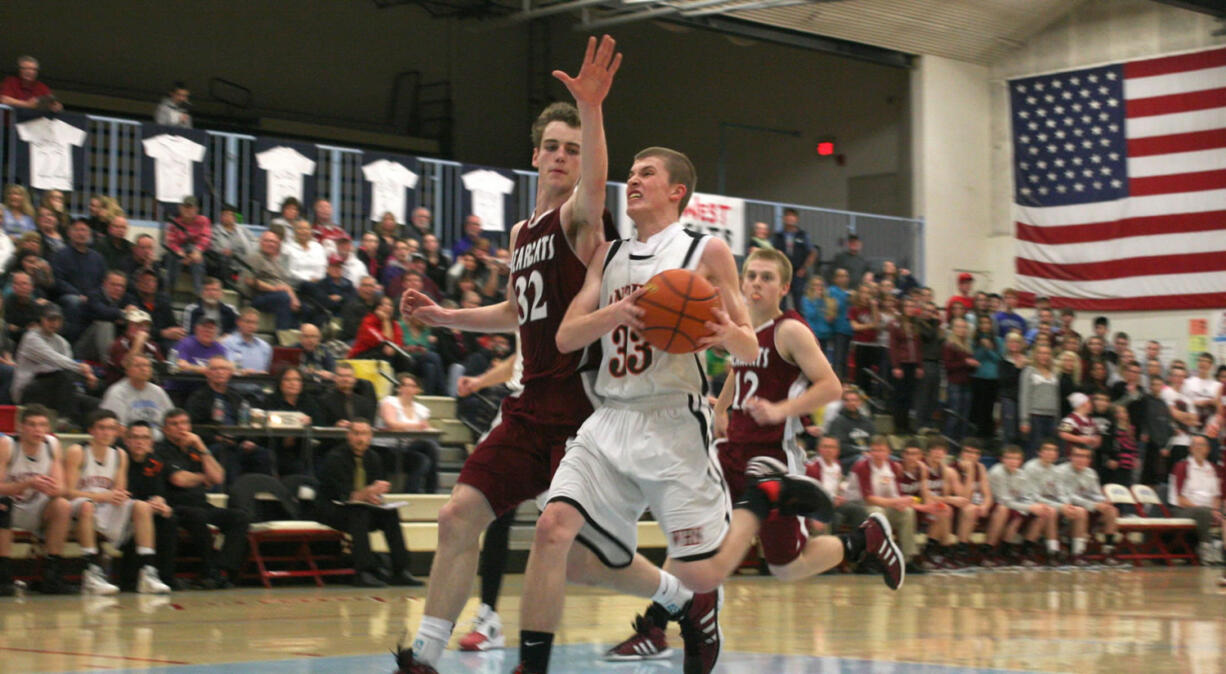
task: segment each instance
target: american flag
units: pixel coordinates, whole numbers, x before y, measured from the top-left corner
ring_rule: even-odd
[[[1017,277],[1020,291],[1050,297],[1055,306],[1101,311],[1214,308],[1226,307],[1226,48],[1010,80],[1008,84],[1012,110]]]

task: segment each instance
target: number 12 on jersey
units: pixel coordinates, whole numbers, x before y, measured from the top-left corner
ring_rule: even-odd
[[[521,275],[515,279],[515,288],[518,307],[518,324],[523,325],[529,322],[547,318],[548,314],[547,303],[545,299],[543,277],[539,270],[533,270],[527,278]]]
[[[735,375],[734,380],[734,394],[732,403],[730,408],[739,410],[743,408],[744,403],[755,395],[759,385],[759,380],[757,374],[752,371],[743,371]]]

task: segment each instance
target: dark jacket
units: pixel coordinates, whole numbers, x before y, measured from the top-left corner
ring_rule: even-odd
[[[165,463],[154,451],[146,456],[145,461],[138,463],[133,460],[129,460],[127,488],[134,500],[147,500],[156,496],[166,497],[166,485],[167,475]]]
[[[95,241],[94,248],[104,259],[108,269],[117,269],[129,274],[133,270],[134,264],[132,253],[133,243],[125,239],[115,239],[109,236],[99,238]]]
[[[363,319],[376,307],[380,296],[376,295],[373,302],[368,304],[362,300],[361,296],[356,295],[344,305],[341,311],[342,326],[341,337],[344,341],[352,341],[355,337]]]
[[[877,433],[875,423],[871,415],[861,409],[854,417],[842,411],[831,422],[828,429],[828,435],[837,438],[840,444],[840,460],[855,456],[867,451],[871,437]]]
[[[150,303],[143,300],[137,292],[131,291],[123,303],[134,305],[149,313],[152,319],[152,334],[158,338],[164,352],[168,351],[174,342],[160,338],[162,330],[180,325],[175,318],[172,304],[169,296],[163,293],[156,293]]]
[[[14,344],[19,344],[21,338],[32,323],[37,323],[41,315],[42,306],[36,302],[33,296],[28,303],[19,301],[16,296],[9,296],[6,300],[4,306],[4,317],[8,333]]]
[[[335,426],[337,421],[361,417],[373,422],[375,418],[377,403],[373,387],[369,382],[359,379],[356,384],[352,394],[352,415],[348,413],[346,402],[347,398],[337,389],[333,387],[320,397],[318,401],[320,409],[320,421],[318,425],[325,426]]]
[[[87,324],[95,321],[116,322],[123,320],[123,309],[127,304],[124,297],[116,301],[108,298],[101,287],[89,290],[88,294],[88,301],[83,310],[83,322]]]
[[[324,464],[320,472],[320,484],[317,494],[317,502],[325,509],[332,505],[333,501],[347,502],[354,489],[355,458],[349,446],[345,444],[330,451],[324,460]],[[362,461],[366,476],[366,485],[386,478],[379,455],[369,447],[362,457]]]
[[[219,302],[220,326],[220,334],[228,335],[236,331],[238,314],[233,306],[224,302]],[[196,322],[204,315],[205,311],[203,304],[198,302],[188,305],[185,309],[187,316],[187,324],[183,326],[189,334],[193,333]]]
[[[216,393],[209,385],[204,385],[194,391],[188,398],[185,407],[193,424],[214,425],[237,425],[239,410],[243,400],[240,394],[229,389],[224,393]],[[212,445],[217,439],[217,435],[210,431],[197,431],[206,445]],[[215,419],[214,414],[215,401],[221,399],[224,409],[221,420]]]
[[[918,333],[920,338],[922,359],[928,361],[941,361],[943,356],[944,335],[938,319],[922,319],[918,322]]]
[[[318,282],[310,286],[310,292],[317,302],[335,316],[339,314],[344,307],[352,298],[356,297],[356,290],[350,280],[342,277],[338,281],[326,276]],[[339,295],[340,299],[336,301],[331,300],[331,295]]]
[[[175,486],[168,481],[175,472],[184,471],[194,473],[203,473],[203,458],[194,449],[185,452],[167,440],[163,440],[155,445],[155,450],[152,458],[162,462],[165,467],[162,474],[166,477],[165,498],[172,507],[186,506],[208,508],[206,488],[203,484],[185,488]]]
[[[107,269],[105,260],[97,251],[88,248],[82,253],[70,245],[53,254],[51,261],[60,295],[86,295],[90,290],[100,288]]]

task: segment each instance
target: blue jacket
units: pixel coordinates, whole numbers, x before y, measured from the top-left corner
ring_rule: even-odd
[[[101,288],[104,277],[107,270],[105,259],[95,250],[88,248],[83,252],[79,252],[70,245],[52,254],[51,263],[56,279],[58,290],[61,295],[84,295],[92,290]]]
[[[836,299],[838,306],[836,317],[833,328],[836,334],[851,336],[853,332],[848,315],[848,307],[850,299],[850,293],[836,286],[831,286],[828,290],[830,296]]]
[[[826,308],[824,298],[811,299],[803,295],[800,300],[801,313],[819,340],[829,339],[833,334],[834,327],[832,322],[826,319]]]
[[[994,348],[989,349],[984,347],[977,337],[974,341],[972,357],[981,364],[972,375],[973,378],[999,380],[999,365],[1002,359],[1003,340],[998,337],[994,337]]]

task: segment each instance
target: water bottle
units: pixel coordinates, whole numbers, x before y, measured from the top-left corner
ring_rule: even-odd
[[[220,425],[224,423],[226,409],[225,404],[221,398],[215,398],[212,415],[212,419],[215,424]]]
[[[248,401],[244,399],[240,406],[238,414],[238,424],[241,426],[249,425],[251,416],[251,407]]]
[[[179,372],[179,367],[177,363],[179,356],[178,350],[175,348],[170,348],[166,361],[167,371],[172,374]]]

